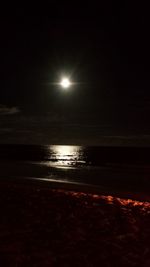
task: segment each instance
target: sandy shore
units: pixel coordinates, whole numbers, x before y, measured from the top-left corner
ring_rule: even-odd
[[[74,191],[51,189],[46,186],[42,186],[38,183],[18,183],[0,182],[0,208],[1,212],[0,235],[0,265],[5,266],[95,266],[150,266],[150,203],[98,194],[91,194]]]

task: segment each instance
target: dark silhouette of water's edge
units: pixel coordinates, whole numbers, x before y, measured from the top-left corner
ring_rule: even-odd
[[[145,192],[136,192],[121,190],[113,188],[109,188],[101,186],[97,186],[90,184],[79,183],[73,182],[56,181],[52,179],[31,177],[22,177],[22,179],[19,179],[19,177],[8,177],[4,179],[0,179],[0,185],[3,184],[9,184],[9,186],[21,185],[22,186],[28,187],[35,186],[33,187],[38,189],[36,190],[45,189],[55,189],[76,192],[81,192],[89,194],[96,194],[100,195],[117,197],[119,198],[130,199],[138,201],[146,202],[150,202],[150,194]]]

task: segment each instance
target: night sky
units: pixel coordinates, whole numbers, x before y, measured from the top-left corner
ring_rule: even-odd
[[[54,0],[49,6],[44,6],[5,7],[1,16],[1,61],[0,118],[0,143],[7,143],[15,142],[26,143],[82,143],[82,138],[94,144],[99,141],[100,136],[132,137],[142,136],[147,138],[150,134],[149,116],[150,112],[150,87],[149,64],[150,60],[149,21],[148,6],[141,3],[131,4],[124,3],[119,6],[114,6],[110,2],[97,6],[91,3],[85,6],[77,5],[77,2],[70,2],[70,6],[62,3],[56,5]],[[65,93],[56,83],[60,81],[62,74],[71,76],[71,80],[77,83]]]

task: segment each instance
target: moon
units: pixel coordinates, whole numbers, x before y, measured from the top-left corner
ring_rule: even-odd
[[[63,87],[65,89],[69,88],[71,86],[71,82],[70,82],[69,78],[65,77],[63,78],[62,79],[60,83],[61,87]]]

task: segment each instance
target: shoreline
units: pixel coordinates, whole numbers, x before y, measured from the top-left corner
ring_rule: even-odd
[[[34,177],[21,177],[21,179],[15,177],[7,178],[5,176],[4,180],[2,177],[0,180],[0,185],[3,184],[7,185],[8,182],[11,185],[13,185],[30,186],[34,186],[38,188],[38,187],[42,189],[59,189],[61,190],[81,192],[89,194],[97,194],[105,196],[110,196],[118,198],[130,199],[138,201],[150,202],[150,194],[143,192],[132,192],[120,191],[105,187],[101,186],[93,185],[89,184],[79,183],[64,181],[56,181],[52,179],[46,178]]]

